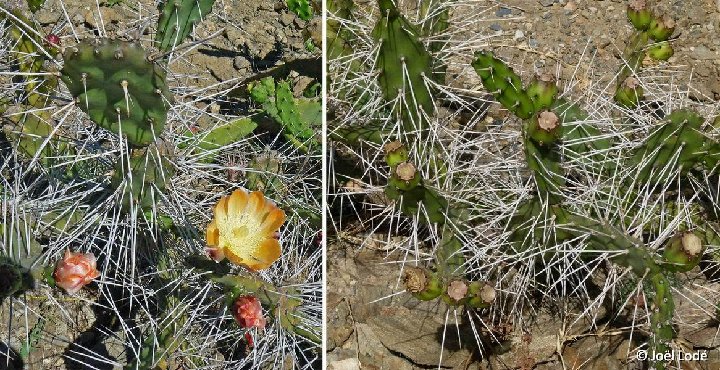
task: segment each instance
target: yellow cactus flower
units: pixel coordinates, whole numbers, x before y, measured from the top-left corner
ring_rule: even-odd
[[[256,191],[249,194],[245,191],[238,189],[230,195],[221,198],[214,209],[214,218],[207,228],[206,237],[209,255],[217,261],[227,258],[233,263],[244,266],[252,270],[260,270],[268,268],[272,263],[280,257],[281,249],[279,242],[275,237],[276,233],[284,222],[286,217],[284,212],[275,205],[272,201],[265,198],[262,192]]]

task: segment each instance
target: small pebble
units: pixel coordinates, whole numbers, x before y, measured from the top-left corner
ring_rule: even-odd
[[[516,30],[514,37],[514,40],[517,41],[522,40],[525,36],[524,32],[521,30]]]
[[[512,10],[508,8],[502,7],[501,7],[496,11],[495,15],[499,17],[503,17],[508,16],[512,14]]]
[[[500,31],[502,30],[502,26],[501,28],[500,24],[494,23],[490,25],[489,28],[494,31]]]
[[[555,2],[555,0],[539,0],[540,4],[545,7],[548,7],[552,6]]]

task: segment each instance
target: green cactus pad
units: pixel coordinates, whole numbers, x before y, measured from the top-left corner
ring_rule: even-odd
[[[6,298],[10,297],[23,290],[23,286],[24,276],[26,273],[22,267],[6,256],[0,256],[0,302],[4,301]]]
[[[257,103],[261,104],[264,112],[282,126],[286,138],[300,148],[305,150],[307,145],[314,146],[319,144],[315,136],[316,129],[322,124],[322,105],[317,99],[299,98],[294,97],[288,81],[276,81],[271,77],[267,77],[248,86],[248,90],[252,99]]]
[[[433,78],[433,57],[420,40],[420,33],[416,26],[407,21],[391,0],[379,0],[381,16],[372,33],[374,39],[379,45],[379,50],[376,62],[376,67],[379,72],[378,80],[384,99],[391,102],[396,99],[402,94],[404,103],[400,105],[402,113],[404,129],[409,132],[423,129],[425,125],[424,114],[431,115],[434,111],[432,94],[426,85],[425,78]]]
[[[685,173],[704,160],[705,154],[703,149],[706,139],[703,133],[700,129],[705,119],[690,109],[679,109],[667,116],[663,123],[648,136],[641,146],[637,147],[630,162],[640,167],[636,178],[640,185],[649,182],[663,182],[676,170]]]
[[[285,0],[289,10],[298,15],[299,18],[306,21],[312,19],[313,14],[312,7],[309,0]]]
[[[480,76],[486,90],[494,95],[497,100],[506,108],[522,119],[529,119],[535,111],[535,105],[533,101],[523,88],[521,79],[511,68],[488,52],[477,52],[472,65],[476,72]]]
[[[560,163],[560,156],[554,148],[546,146],[545,147],[537,145],[533,140],[529,139],[525,141],[525,156],[528,166],[533,172],[534,177],[538,192],[543,199],[547,199],[550,204],[558,204],[561,200],[561,190],[565,184],[565,178]]]
[[[558,94],[558,89],[556,84],[552,80],[552,79],[546,76],[541,76],[541,78],[534,79],[528,86],[526,90],[529,97],[532,99],[536,112],[546,109],[549,109],[553,104]]]
[[[166,0],[161,3],[159,8],[161,13],[158,23],[158,28],[155,39],[158,48],[162,51],[167,52],[180,43],[189,35],[195,25],[198,23],[210,13],[215,0]]]
[[[566,162],[577,163],[581,163],[587,166],[602,167],[609,170],[615,167],[612,159],[608,159],[606,153],[610,148],[612,143],[608,140],[599,129],[587,122],[588,114],[577,105],[561,98],[556,101],[551,110],[559,116],[561,124],[563,145],[565,149],[564,153],[566,157]]]
[[[175,168],[165,155],[160,155],[149,150],[143,149],[132,153],[128,162],[120,162],[116,164],[111,181],[111,185],[116,188],[123,186],[123,197],[122,208],[125,212],[131,209],[131,204],[136,206],[145,211],[153,209],[154,205],[160,201],[158,191],[163,191],[168,184],[170,179],[175,173]],[[121,161],[126,161],[128,158],[121,158]]]
[[[61,79],[65,82],[77,105],[99,126],[127,137],[128,142],[136,146],[143,146],[153,142],[163,129],[166,121],[168,106],[167,102],[172,99],[165,81],[165,73],[160,67],[148,60],[144,49],[135,43],[103,39],[80,42],[76,47],[68,48],[64,55],[64,65],[61,71]]]

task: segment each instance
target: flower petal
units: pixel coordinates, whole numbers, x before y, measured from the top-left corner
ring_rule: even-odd
[[[208,226],[206,232],[206,241],[209,247],[210,246],[218,246],[219,242],[219,230],[217,227],[216,222],[214,219]]]
[[[223,223],[227,220],[228,216],[227,209],[228,197],[222,197],[215,207],[214,212],[214,216],[216,221],[220,223]]]
[[[243,253],[241,252],[245,252],[243,250],[239,250],[239,248],[226,248],[225,251],[225,257],[232,263],[239,265],[245,265],[245,261],[250,256],[244,255],[246,254],[241,255],[237,252]]]
[[[248,202],[249,197],[248,193],[241,189],[237,189],[230,195],[228,203],[228,214],[233,217],[243,212]]]
[[[268,238],[263,241],[258,249],[252,253],[252,259],[254,260],[247,264],[248,267],[253,270],[261,270],[267,268],[281,256],[281,248],[278,240],[272,238]]]
[[[245,212],[251,216],[249,217],[261,218],[263,214],[263,209],[265,205],[265,200],[262,192],[260,191],[251,192]]]
[[[269,212],[264,221],[262,228],[262,232],[266,234],[273,233],[279,229],[285,221],[286,217],[284,212],[280,209],[276,208]]]

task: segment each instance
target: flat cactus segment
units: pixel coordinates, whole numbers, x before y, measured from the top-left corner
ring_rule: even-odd
[[[475,59],[472,63],[473,68],[480,77],[486,90],[491,93],[505,108],[509,110],[522,119],[530,119],[536,110],[536,104],[524,89],[520,77],[508,66],[502,61],[496,58],[490,52],[479,52],[475,54]]]
[[[641,183],[654,182],[664,182],[677,170],[686,174],[694,165],[703,161],[705,156],[704,146],[706,139],[700,128],[705,119],[693,111],[688,109],[679,109],[668,115],[663,123],[637,148],[630,161],[639,167],[637,181]]]
[[[562,200],[561,191],[565,184],[565,178],[563,175],[563,171],[560,165],[560,156],[553,148],[538,146],[532,139],[525,140],[525,155],[528,166],[533,172],[536,185],[541,197],[548,200],[550,204],[557,204]]]
[[[669,343],[676,334],[672,325],[672,321],[675,307],[668,279],[661,273],[655,273],[649,277],[655,291],[655,295],[652,300],[652,306],[655,307],[650,317],[650,324],[652,331],[652,336],[649,344],[650,350],[649,355],[667,353],[670,349]],[[666,369],[664,361],[653,361],[651,363],[651,369]]]
[[[122,187],[123,197],[122,207],[124,211],[131,209],[131,204],[136,206],[145,211],[153,209],[158,202],[156,189],[162,192],[169,183],[169,179],[176,173],[175,167],[168,158],[170,153],[159,154],[145,148],[131,152],[130,158],[122,158],[116,165],[111,178],[111,185],[116,188]]]
[[[312,18],[313,14],[313,10],[309,0],[285,0],[289,10],[298,15],[299,18],[303,20],[308,21]]]
[[[155,39],[158,48],[165,53],[180,43],[189,35],[195,25],[211,12],[215,0],[164,0],[159,7],[161,14]]]
[[[420,33],[416,26],[410,23],[398,10],[392,1],[383,0],[379,2],[382,16],[373,30],[373,37],[379,45],[379,50],[376,62],[376,67],[379,72],[378,81],[384,98],[388,101],[393,101],[402,95],[404,101],[402,105],[404,125],[407,131],[421,130],[425,124],[423,114],[431,115],[434,111],[432,94],[427,87],[424,78],[433,78],[433,57],[423,44],[420,38]]]
[[[339,127],[329,133],[329,139],[345,143],[349,145],[358,145],[362,142],[367,142],[381,145],[383,142],[383,137],[389,134],[389,130],[385,128],[382,122],[377,121],[375,122],[371,122],[365,125],[349,126]]]
[[[322,124],[322,104],[315,99],[301,98],[294,98],[289,82],[285,81],[276,82],[272,77],[267,77],[256,83],[248,85],[251,98],[257,103],[262,104],[263,111],[282,126],[286,138],[300,148],[306,149],[308,143],[313,146],[318,144],[315,134],[316,129]]]
[[[598,128],[587,122],[588,114],[577,105],[561,98],[556,101],[551,110],[556,113],[560,119],[562,130],[562,139],[564,148],[566,149],[564,153],[567,157],[567,161],[573,163],[581,163],[586,166],[592,167],[596,167],[600,166],[606,169],[612,169],[614,165],[613,161],[607,157],[607,153],[610,149],[612,144],[611,140],[603,136],[603,134]]]
[[[225,124],[218,125],[206,132],[195,132],[188,130],[184,135],[188,140],[188,142],[197,140],[197,143],[192,147],[194,154],[202,156],[203,162],[211,162],[217,157],[220,149],[239,141],[243,138],[251,134],[257,127],[256,116],[237,119]],[[179,145],[180,150],[188,147],[187,141]]]
[[[352,43],[354,37],[351,32],[343,28],[340,21],[328,18],[327,23],[327,58],[330,60],[352,54],[353,50]],[[351,19],[355,6],[352,0],[327,0],[327,10],[328,14],[333,14],[335,17],[343,19]]]
[[[61,71],[61,79],[65,82],[77,105],[99,126],[125,136],[132,145],[144,146],[154,141],[164,127],[167,115],[167,102],[172,99],[165,80],[165,73],[159,66],[148,60],[144,49],[135,43],[103,39],[84,41],[72,48],[68,48],[64,55],[64,65]]]

